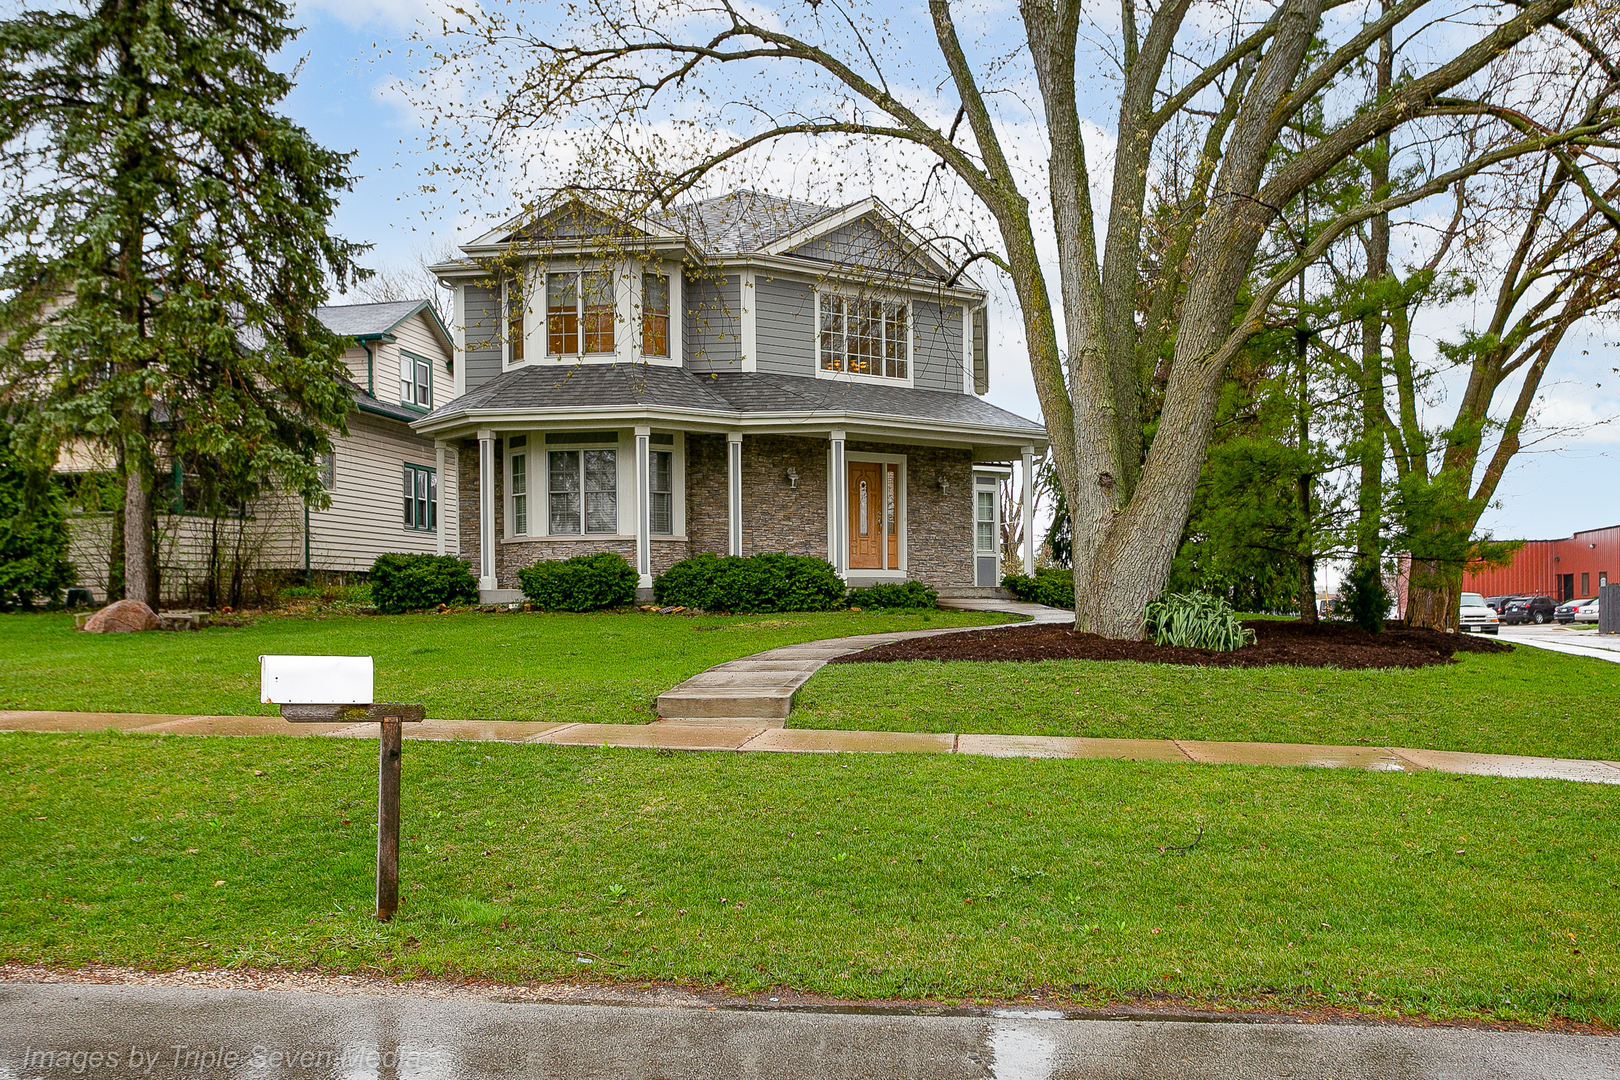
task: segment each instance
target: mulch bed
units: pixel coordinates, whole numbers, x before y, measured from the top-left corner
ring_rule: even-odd
[[[921,660],[960,661],[1119,660],[1211,667],[1257,667],[1278,665],[1348,669],[1409,668],[1452,663],[1455,652],[1491,653],[1512,651],[1513,646],[1484,636],[1410,628],[1391,622],[1381,634],[1370,634],[1344,622],[1326,622],[1310,625],[1296,621],[1248,620],[1243,625],[1255,631],[1255,643],[1232,652],[1162,646],[1143,641],[1122,641],[1079,632],[1062,625],[1035,625],[949,634],[882,645],[837,659],[833,663],[864,663]]]

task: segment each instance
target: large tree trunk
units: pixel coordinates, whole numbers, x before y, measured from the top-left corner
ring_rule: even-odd
[[[1409,626],[1454,632],[1459,629],[1460,614],[1461,570],[1436,561],[1426,560],[1412,560],[1406,609],[1406,622]]]
[[[143,446],[126,446],[125,462],[124,533],[125,557],[124,595],[129,599],[140,600],[155,611],[159,606],[155,543],[155,511],[149,451]]]

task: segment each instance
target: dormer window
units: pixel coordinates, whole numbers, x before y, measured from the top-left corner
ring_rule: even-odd
[[[613,353],[615,313],[611,275],[605,272],[565,272],[546,274],[547,352],[552,355],[569,355],[586,354]]]
[[[907,304],[844,296],[825,292],[820,298],[820,367],[824,371],[907,380],[909,369],[909,310]]]
[[[670,353],[669,344],[669,325],[670,289],[668,276],[648,273],[643,275],[642,308],[642,353],[647,356],[668,357]]]

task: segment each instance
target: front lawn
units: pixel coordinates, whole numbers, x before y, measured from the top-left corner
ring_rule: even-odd
[[[240,628],[220,627],[190,633],[90,634],[76,632],[70,615],[0,615],[0,709],[169,713],[274,714],[274,707],[258,705],[258,655],[282,653],[374,655],[377,700],[421,702],[435,718],[635,723],[651,720],[656,695],[715,664],[774,647],[824,638],[897,630],[1005,622],[1001,616],[939,610],[924,612],[845,612],[693,617],[641,613],[572,615],[531,613],[368,616],[270,617]]]
[[[408,743],[405,750],[401,913],[390,926],[371,921],[376,747],[360,740],[0,734],[0,959],[61,965],[235,966],[523,980],[570,978],[683,981],[747,991],[783,987],[848,997],[1023,998],[1092,1005],[1165,993],[1213,1005],[1340,1006],[1374,1012],[1620,1023],[1620,876],[1612,843],[1620,824],[1612,787],[1425,774],[900,755],[747,755],[663,753],[495,744]]]
[[[1275,667],[1227,670],[1118,661],[968,662],[919,661],[828,665],[800,690],[790,727],[1283,742],[1343,745],[1365,744],[1513,754],[1620,759],[1620,664],[1521,646],[1506,654],[1458,654],[1458,663],[1419,669],[1351,670]]]

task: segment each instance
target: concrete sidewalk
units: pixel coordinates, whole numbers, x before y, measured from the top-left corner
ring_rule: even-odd
[[[406,738],[674,750],[795,753],[931,753],[1013,758],[1101,758],[1178,763],[1329,767],[1411,772],[1429,770],[1458,774],[1620,784],[1620,762],[1470,753],[1399,747],[1309,745],[1273,743],[1119,739],[1047,736],[789,729],[752,720],[717,719],[645,724],[609,724],[431,720],[405,726]],[[163,735],[310,736],[377,739],[378,724],[293,724],[272,716],[224,716],[0,711],[0,731],[73,732],[113,730]]]
[[[629,1001],[609,989],[602,996],[617,1003],[563,1003],[493,986],[448,993],[407,986],[386,992],[213,989],[64,982],[0,981],[0,1077],[95,1077],[170,1080],[249,1076],[263,1080],[346,1077],[429,1077],[440,1080],[556,1077],[568,1080],[754,1080],[902,1080],[1325,1080],[1616,1080],[1620,1046],[1613,1037],[1549,1032],[1348,1023],[1299,1023],[1288,1018],[1092,1019],[1047,1009],[808,1008],[760,1003]]]

